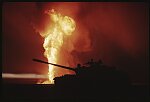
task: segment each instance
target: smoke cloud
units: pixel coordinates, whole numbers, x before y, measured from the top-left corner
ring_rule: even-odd
[[[48,79],[48,77],[49,76],[45,75],[31,74],[20,74],[6,73],[2,73],[2,78],[19,78],[32,79],[34,78],[39,79]]]

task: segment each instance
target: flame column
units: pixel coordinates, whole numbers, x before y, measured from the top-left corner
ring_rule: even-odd
[[[52,20],[51,26],[49,27],[48,32],[47,34],[44,34],[44,40],[45,38],[43,46],[45,50],[44,54],[45,56],[48,60],[48,62],[53,63],[57,63],[58,59],[58,54],[61,48],[61,47],[63,44],[64,37],[72,34],[72,33],[75,29],[75,21],[71,18],[67,16],[63,16],[59,13],[55,12],[53,8],[52,10],[44,12],[49,15],[51,20]],[[54,82],[53,80],[55,76],[54,73],[55,73],[54,70],[54,66],[50,65],[49,66],[49,70],[48,74],[49,76],[49,80],[42,83],[45,84],[53,84]]]

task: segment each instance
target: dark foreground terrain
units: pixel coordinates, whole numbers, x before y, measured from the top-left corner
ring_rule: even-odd
[[[116,88],[109,88],[109,85],[104,86],[100,86],[99,90],[95,90],[98,88],[92,89],[89,87],[85,87],[82,91],[77,88],[78,87],[70,88],[66,86],[67,87],[57,87],[53,85],[38,85],[12,84],[3,84],[2,87],[2,102],[43,102],[80,102],[89,101],[93,102],[98,101],[104,102],[102,101],[117,102],[148,102],[148,97],[149,99],[148,92],[148,87],[146,86],[138,85],[134,86],[130,86],[123,91],[118,89],[117,91]]]
[[[69,75],[67,74],[59,77],[55,77],[54,79],[55,85],[35,84],[26,85],[24,84],[9,84],[7,83],[8,78],[2,81],[7,84],[3,84],[2,96],[4,102],[17,102],[15,101],[24,102],[88,102],[86,101],[95,102],[95,101],[102,102],[149,102],[148,99],[149,98],[148,93],[148,86],[140,85],[132,85],[129,77],[127,73],[124,72],[113,67],[111,67],[104,65],[101,61],[95,62],[92,59],[91,61],[87,63],[90,65],[86,66],[81,66],[79,63],[75,69],[69,67],[58,65],[61,68],[72,70],[77,74],[75,75]],[[21,81],[25,83],[25,80],[22,79]],[[11,80],[8,81],[9,82],[11,82]]]

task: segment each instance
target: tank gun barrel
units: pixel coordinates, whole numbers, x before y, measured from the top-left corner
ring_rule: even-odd
[[[33,61],[40,62],[40,63],[49,64],[59,67],[70,70],[75,71],[77,71],[73,68],[61,65],[51,63],[37,59],[33,59]]]

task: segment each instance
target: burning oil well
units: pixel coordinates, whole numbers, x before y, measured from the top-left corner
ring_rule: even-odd
[[[74,53],[77,49],[78,50],[81,52],[85,52],[90,50],[90,40],[88,34],[88,32],[84,26],[80,23],[76,21],[74,16],[70,15],[66,15],[62,13],[62,14],[57,11],[53,9],[49,9],[51,10],[45,10],[44,13],[47,17],[48,16],[47,21],[44,27],[41,28],[34,25],[33,26],[35,29],[44,39],[43,47],[45,51],[44,54],[44,55],[48,60],[49,63],[54,63],[54,64],[58,63],[67,66],[75,66],[75,64],[80,62],[76,55],[74,57]],[[42,82],[44,83],[38,82],[36,83],[47,84],[54,84],[54,80],[53,79],[58,76],[61,76],[65,74],[75,74],[74,71],[70,71],[65,69],[61,69],[51,65],[48,65],[48,70],[49,80]],[[83,43],[84,45],[80,47],[82,48],[78,48],[78,46],[82,45]],[[80,43],[82,44],[78,45],[76,45]],[[80,41],[77,40],[80,38]],[[83,33],[85,34],[82,34]]]
[[[58,58],[60,50],[64,42],[64,38],[72,34],[72,33],[75,29],[75,21],[71,18],[67,16],[63,16],[59,13],[58,13],[57,13],[54,9],[50,10],[44,12],[49,15],[51,20],[52,21],[50,26],[48,28],[47,32],[46,32],[40,35],[43,37],[44,37],[44,42],[43,46],[45,50],[44,54],[45,56],[48,60],[48,62],[55,63],[59,62],[58,61]],[[53,83],[53,79],[55,76],[55,70],[52,65],[49,65],[48,76],[49,74],[49,80],[48,80],[43,83],[48,84],[49,84]]]

